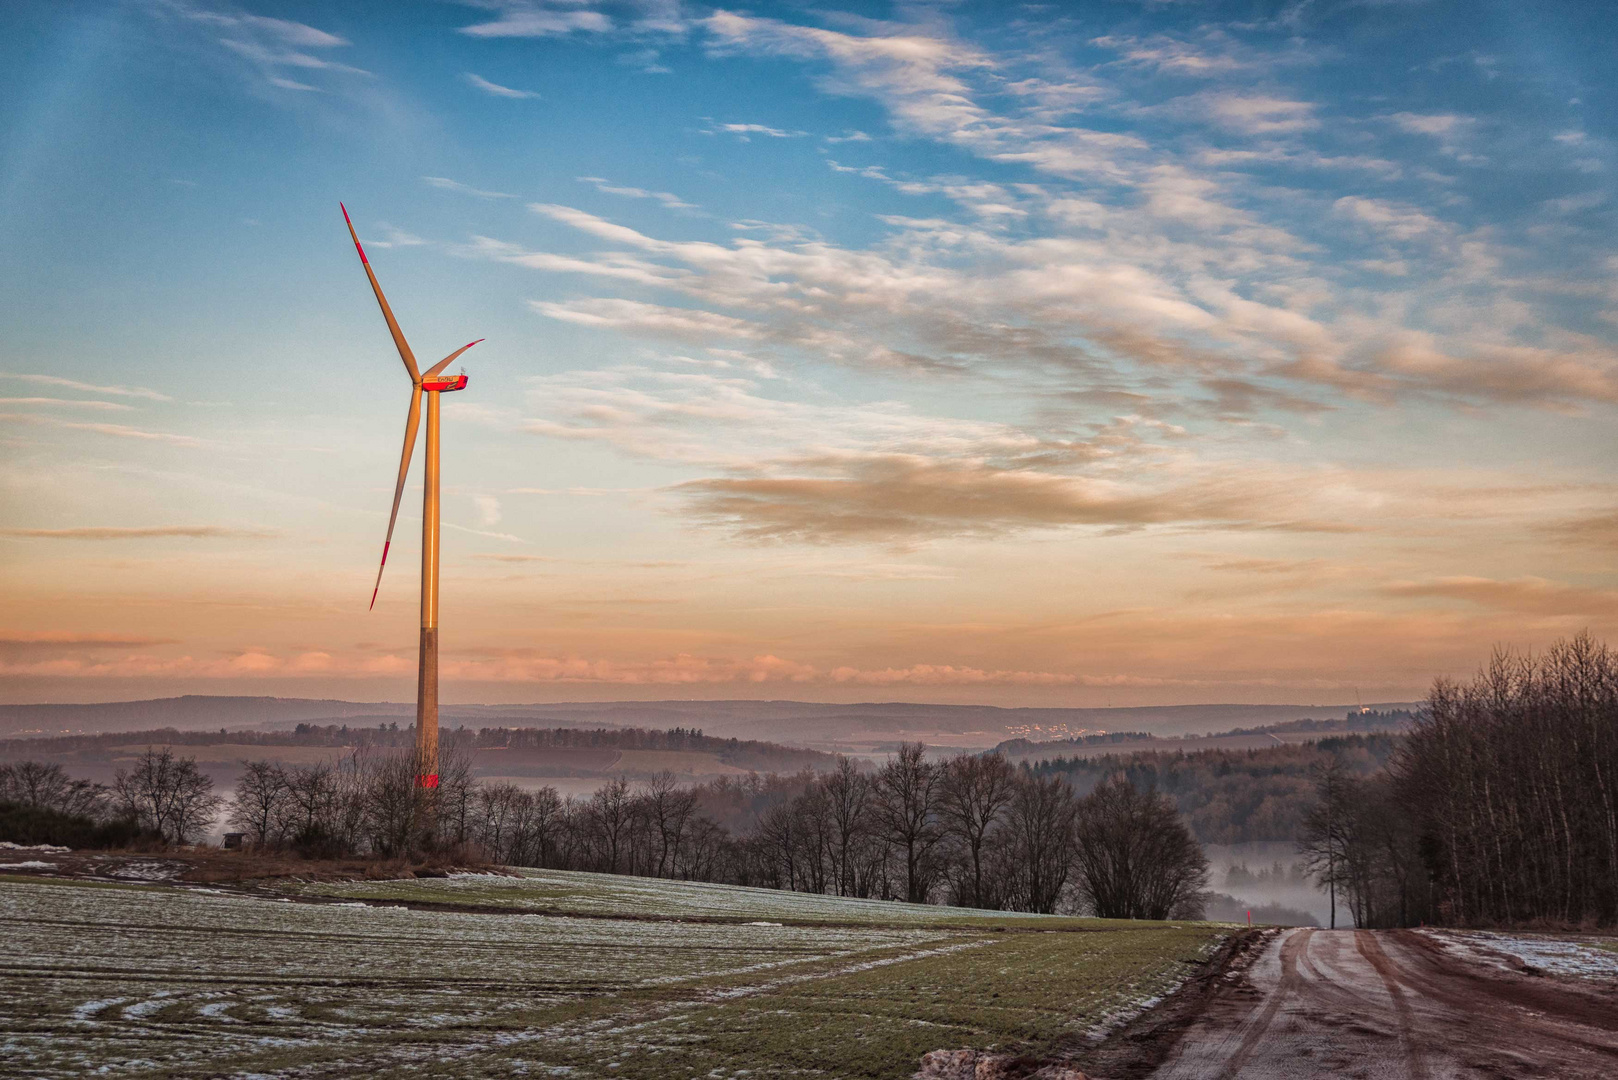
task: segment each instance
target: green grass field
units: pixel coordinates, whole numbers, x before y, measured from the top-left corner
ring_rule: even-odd
[[[283,882],[276,888],[289,896],[450,905],[541,914],[726,922],[765,920],[804,926],[859,925],[950,927],[979,930],[996,926],[1027,930],[1037,921],[1043,930],[1061,927],[1090,930],[1111,926],[1130,927],[1133,923],[1033,915],[827,896],[778,890],[571,871],[512,868],[499,873],[454,875],[448,878],[333,882]]]
[[[523,878],[477,878],[319,886],[322,890],[384,898],[492,905],[491,894],[511,913],[488,914],[337,902],[303,903],[222,892],[9,878],[0,880],[0,966],[8,992],[0,997],[0,1058],[16,1076],[77,1077],[100,1069],[117,1076],[369,1076],[384,1072],[440,1077],[571,1076],[578,1077],[909,1076],[926,1050],[959,1046],[1035,1052],[1094,1034],[1175,986],[1218,944],[1220,927],[958,913],[943,909],[547,871]]]

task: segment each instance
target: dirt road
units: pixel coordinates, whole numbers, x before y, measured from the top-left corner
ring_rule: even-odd
[[[1611,983],[1547,975],[1450,951],[1429,935],[1412,931],[1301,930],[1279,934],[1245,972],[1236,973],[1152,1076],[1164,1080],[1288,1080],[1306,1077],[1360,1077],[1374,1080],[1500,1077],[1618,1078],[1618,988]]]

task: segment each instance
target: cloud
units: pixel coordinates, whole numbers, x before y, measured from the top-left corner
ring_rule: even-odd
[[[372,74],[366,70],[335,62],[301,51],[272,48],[255,42],[225,38],[220,41],[221,45],[266,69],[281,67],[290,67],[299,69],[333,71],[359,75]]]
[[[475,529],[449,522],[445,522],[443,527],[472,535],[513,543],[526,544],[528,541],[516,535],[504,533]]]
[[[760,336],[759,329],[744,320],[709,311],[668,307],[624,299],[595,298],[564,302],[529,301],[530,307],[546,317],[583,326],[637,333],[679,341],[704,342],[715,337],[744,340]]]
[[[1415,384],[1441,390],[1460,400],[1517,404],[1561,404],[1571,408],[1587,402],[1618,403],[1618,350],[1587,344],[1580,348],[1560,349],[1483,343],[1462,351],[1448,352],[1430,335],[1407,332],[1398,335],[1376,353],[1376,362],[1381,369]]]
[[[508,563],[550,563],[562,561],[556,557],[527,554],[476,554],[471,557],[478,560]]]
[[[580,8],[578,4],[564,0],[558,3],[532,2],[525,0],[498,0],[494,6],[501,12],[498,19],[462,27],[459,32],[470,36],[486,38],[563,36],[576,32],[604,33],[613,29],[612,21],[602,12]]]
[[[658,49],[647,48],[622,54],[617,57],[617,64],[636,68],[645,74],[672,74],[674,70],[659,62],[661,54]]]
[[[1473,134],[1477,126],[1476,118],[1451,113],[1435,114],[1419,114],[1407,112],[1400,112],[1387,117],[1388,121],[1405,133],[1426,136],[1436,141],[1444,153],[1464,163],[1481,163],[1483,158],[1467,152],[1464,145]]]
[[[1346,196],[1338,199],[1333,205],[1334,212],[1360,223],[1395,240],[1406,241],[1446,231],[1442,224],[1427,214],[1412,206],[1357,196]]]
[[[1172,104],[1200,108],[1215,124],[1234,132],[1250,135],[1270,135],[1293,134],[1319,128],[1320,122],[1314,115],[1313,103],[1271,96],[1219,92],[1198,95]]]
[[[462,77],[469,85],[492,96],[510,99],[537,99],[540,95],[534,92],[515,89],[494,83],[474,73],[466,72]]]
[[[1119,52],[1120,63],[1149,68],[1163,74],[1206,78],[1224,75],[1251,67],[1252,61],[1239,59],[1232,53],[1230,40],[1221,36],[1216,43],[1223,48],[1211,49],[1165,35],[1156,35],[1148,38],[1114,35],[1105,35],[1091,40],[1090,44]]]
[[[54,376],[40,374],[0,372],[0,378],[31,382],[36,384],[54,386],[91,393],[138,398],[168,403],[172,398],[149,388],[97,385]]]
[[[689,481],[672,489],[690,500],[689,512],[700,521],[730,529],[746,539],[821,542],[866,541],[897,542],[951,535],[992,535],[1032,528],[1083,526],[1129,529],[1168,524],[1208,529],[1357,532],[1351,524],[1302,519],[1298,508],[1260,480],[1244,482],[1236,478],[1151,490],[1096,478],[990,466],[984,463],[889,454],[836,458],[798,463],[798,475],[737,476]]]
[[[322,92],[332,88],[344,89],[340,81],[321,85],[310,78],[310,73],[369,77],[369,71],[328,58],[332,50],[350,46],[348,39],[299,22],[261,16],[213,11],[195,6],[187,0],[160,0],[141,6],[155,17],[176,19],[191,30],[189,45],[204,61],[217,66],[221,59],[260,96],[265,87],[301,93]]]
[[[1402,112],[1388,117],[1400,130],[1411,133],[1422,134],[1437,137],[1447,136],[1469,125],[1472,121],[1468,118],[1453,114],[1424,115]]]
[[[350,44],[349,40],[301,23],[254,15],[241,16],[241,23],[264,30],[292,45],[322,48],[345,46]]]
[[[981,121],[987,114],[971,101],[968,88],[957,72],[994,66],[989,57],[977,49],[916,32],[864,37],[718,10],[703,23],[710,36],[710,50],[718,54],[746,50],[803,59],[827,59],[834,63],[838,73],[821,84],[833,93],[877,95],[886,101],[904,126],[936,135]]]
[[[1618,510],[1584,515],[1546,523],[1540,526],[1542,532],[1565,542],[1581,546],[1618,551]]]
[[[1316,574],[1327,566],[1321,559],[1233,558],[1221,558],[1207,561],[1205,565],[1209,570],[1246,574],[1277,575]]]
[[[545,655],[525,648],[500,648],[445,655],[440,661],[443,676],[462,682],[533,683],[670,686],[689,685],[831,684],[912,685],[1059,684],[1079,681],[1075,676],[1041,672],[991,671],[941,664],[918,664],[909,668],[866,671],[846,666],[827,672],[814,665],[768,653],[747,656],[708,656],[686,653],[646,659],[593,659],[572,655]],[[279,652],[254,646],[214,659],[134,653],[104,660],[70,655],[76,649],[133,649],[169,643],[158,639],[113,639],[75,642],[65,639],[46,648],[25,640],[18,649],[7,649],[8,640],[0,636],[0,675],[73,678],[156,677],[219,678],[305,678],[315,674],[346,679],[404,675],[415,670],[415,658],[389,654],[347,655],[318,650]],[[60,658],[41,658],[32,653],[62,651]]]
[[[298,47],[327,48],[346,46],[351,43],[346,39],[303,23],[255,15],[233,15],[193,8],[180,0],[175,0],[167,6],[193,21],[222,28],[245,28],[260,32],[268,38]]]
[[[1425,582],[1405,582],[1386,585],[1382,591],[1393,597],[1454,599],[1501,610],[1541,616],[1574,617],[1596,616],[1608,618],[1618,615],[1618,589],[1577,586],[1533,576],[1504,580],[1467,576],[1453,576]]]
[[[196,447],[203,445],[203,441],[195,437],[162,432],[153,432],[117,424],[67,421],[52,417],[32,414],[0,413],[0,418],[15,423],[83,431],[123,438],[147,441],[164,442],[179,446]]]
[[[479,523],[486,527],[494,526],[502,520],[502,512],[500,500],[496,497],[485,495],[477,495],[472,498],[479,515]]]
[[[721,133],[738,135],[743,142],[750,141],[750,136],[757,135],[773,138],[793,138],[806,136],[807,132],[786,130],[755,123],[723,123],[711,126],[707,132],[711,134]]]
[[[105,527],[80,527],[55,529],[25,528],[0,529],[0,536],[30,539],[109,541],[171,537],[194,538],[265,539],[281,535],[277,530],[215,526],[174,525],[170,526]]]
[[[68,399],[45,397],[0,397],[0,406],[76,407],[100,411],[131,411],[133,407],[125,404],[92,400]]]
[[[136,637],[112,634],[67,632],[0,632],[0,655],[52,653],[67,653],[82,650],[145,648],[176,643],[174,638]]]
[[[426,240],[418,236],[384,222],[378,222],[377,226],[386,238],[385,240],[366,239],[373,247],[387,248],[421,246],[428,244]]]
[[[604,177],[577,177],[578,182],[591,184],[603,193],[638,199],[652,199],[671,209],[695,209],[693,205],[668,192],[653,191],[636,187],[613,184]]]
[[[949,665],[918,664],[902,669],[890,668],[874,670],[864,670],[848,666],[836,667],[829,672],[831,680],[838,683],[885,686],[898,685],[945,686],[954,685],[1070,685],[1080,681],[1079,675],[1032,671],[987,670]]]
[[[576,208],[534,203],[529,209],[625,251],[553,256],[482,237],[464,253],[552,271],[613,278],[683,294],[685,307],[611,298],[534,302],[535,309],[553,318],[666,340],[722,346],[729,340],[856,365],[951,373],[1005,371],[1024,381],[1045,370],[1054,378],[1108,379],[1123,390],[1153,369],[1195,371],[1218,396],[1210,401],[1175,400],[1175,409],[1199,408],[1224,421],[1243,421],[1255,411],[1323,412],[1323,404],[1275,384],[1308,383],[1368,400],[1392,401],[1395,393],[1423,393],[1446,399],[1560,407],[1581,400],[1609,400],[1616,358],[1605,346],[1549,326],[1534,346],[1501,341],[1515,334],[1462,313],[1440,348],[1395,324],[1343,315],[1327,277],[1308,277],[1308,300],[1294,303],[1309,247],[1225,200],[1221,184],[1176,167],[1160,166],[1140,175],[1138,205],[1128,210],[1070,198],[1010,205],[1021,194],[993,184],[936,183],[926,190],[949,193],[988,224],[889,216],[890,236],[865,250],[844,248],[788,230],[778,238],[744,237],[731,242],[665,241]],[[1459,264],[1450,272],[1472,289],[1500,289],[1492,250],[1411,205],[1346,195],[1334,202],[1332,218],[1384,240],[1426,245],[1400,252],[1407,280],[1413,261],[1453,253]],[[993,224],[1006,214],[1106,230],[1106,239],[1068,234],[1008,236]],[[1409,282],[1378,301],[1411,312],[1421,303]],[[1209,236],[1193,241],[1166,232],[1188,226]],[[1215,271],[1186,274],[1183,262]],[[1481,360],[1473,382],[1463,369]]]
[[[465,194],[484,199],[495,199],[514,198],[511,194],[501,192],[481,190],[461,183],[452,179],[440,177],[425,176],[421,179],[430,186],[440,189]]]

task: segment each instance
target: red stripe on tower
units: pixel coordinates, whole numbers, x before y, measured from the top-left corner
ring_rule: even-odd
[[[416,779],[416,785],[421,788],[432,789],[436,789],[439,785],[439,778],[438,774],[433,774],[429,775],[418,775]]]

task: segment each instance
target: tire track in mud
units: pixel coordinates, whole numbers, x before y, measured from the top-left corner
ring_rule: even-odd
[[[1266,1035],[1279,1010],[1295,992],[1301,978],[1298,970],[1300,956],[1304,954],[1313,931],[1306,930],[1284,939],[1281,948],[1281,976],[1277,987],[1257,1015],[1249,1031],[1219,1074],[1220,1080],[1232,1080],[1251,1058]]]
[[[1609,1080],[1618,1075],[1618,986],[1610,981],[1557,976],[1494,965],[1425,933],[1410,931],[1342,931],[1294,930],[1269,943],[1244,976],[1226,981],[1152,1075],[1162,1080],[1299,1080],[1305,1078],[1351,1076],[1421,1080],[1497,1080],[1502,1077],[1553,1076],[1561,1080]]]
[[[1390,997],[1398,1021],[1399,1039],[1408,1062],[1411,1080],[1427,1080],[1428,1072],[1414,1033],[1411,1009],[1399,980],[1399,973],[1372,931],[1355,931],[1355,948],[1370,964],[1379,976]]]

